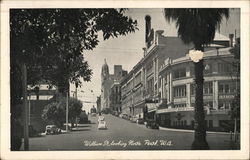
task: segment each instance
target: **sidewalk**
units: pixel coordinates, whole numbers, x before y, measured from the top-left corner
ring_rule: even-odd
[[[183,132],[187,132],[191,133],[189,132],[193,133],[195,131],[193,130],[189,130],[181,129],[167,128],[163,127],[159,127],[159,130],[174,131]],[[221,134],[230,135],[230,133],[226,132],[220,132],[206,131],[206,133],[211,134]]]

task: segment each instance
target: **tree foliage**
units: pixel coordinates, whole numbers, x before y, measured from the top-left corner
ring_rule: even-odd
[[[56,102],[52,102],[45,106],[42,114],[42,119],[48,124],[54,124],[58,126],[58,127],[62,127],[64,122],[65,122],[65,108],[64,110],[61,106],[60,108],[60,103]]]
[[[72,126],[73,126],[77,117],[79,117],[82,111],[82,106],[83,108],[82,102],[74,98],[70,98],[69,101],[69,121],[71,122]],[[66,99],[62,100],[64,101],[61,106],[62,108],[66,109]]]
[[[58,85],[58,81],[63,79],[65,77],[71,81],[80,84],[80,77],[89,82],[92,73],[82,54],[86,50],[91,50],[98,45],[98,31],[102,31],[104,39],[108,39],[111,37],[116,37],[121,35],[125,35],[136,30],[137,22],[124,15],[126,9],[10,9],[10,17],[11,59],[12,65],[16,65],[23,63],[26,63],[28,70],[28,84],[35,84],[42,79],[47,81],[54,85]]]
[[[22,104],[22,86],[20,83],[22,80],[21,66],[24,62],[27,67],[27,83],[31,85],[36,85],[42,82],[48,84],[57,86],[60,92],[63,92],[68,89],[68,83],[69,81],[76,84],[76,86],[81,85],[81,79],[88,81],[91,79],[92,71],[89,67],[88,63],[84,58],[83,54],[85,50],[91,50],[98,45],[98,32],[101,31],[105,40],[111,37],[116,37],[133,32],[137,29],[137,22],[125,15],[125,9],[10,9],[10,73],[11,95],[11,119],[14,124],[20,116],[21,111],[17,104]]]
[[[212,8],[208,9],[204,8],[196,9],[198,8],[187,8],[179,9],[181,8],[177,9],[165,9],[165,14],[166,20],[170,22],[172,20],[176,22],[176,26],[178,29],[178,34],[182,40],[186,43],[200,44],[201,45],[208,44],[212,42],[215,36],[215,32],[217,28],[218,29],[223,18],[224,17],[228,18],[229,16],[229,9],[224,9]]]
[[[62,124],[66,122],[66,99],[62,99],[59,101],[53,102],[45,106],[43,111],[42,118],[43,120],[49,124],[50,123],[56,124],[57,126],[61,127],[64,125]],[[78,100],[74,98],[70,98],[69,101],[69,112],[68,116],[69,120],[73,125],[77,116],[78,117],[81,114],[83,105],[82,105],[81,101]]]

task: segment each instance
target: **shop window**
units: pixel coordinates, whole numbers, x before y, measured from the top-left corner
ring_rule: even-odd
[[[175,98],[186,97],[186,85],[181,85],[183,86],[178,86],[174,87],[174,96]]]
[[[213,109],[213,101],[207,101],[209,102],[204,102],[204,106],[206,106],[210,108],[211,109]]]
[[[222,100],[224,101],[220,100],[219,101],[219,109],[230,109],[232,106],[232,101],[226,100],[228,101]]]
[[[184,120],[184,126],[187,126],[187,122],[188,121]]]

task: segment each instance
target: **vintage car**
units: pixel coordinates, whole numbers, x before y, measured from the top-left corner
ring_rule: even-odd
[[[139,117],[133,116],[129,118],[131,119],[129,120],[133,123],[137,123],[136,122],[138,118]]]
[[[146,127],[148,128],[155,129],[159,129],[159,125],[157,124],[155,120],[147,120],[146,123]]]
[[[104,121],[105,120],[104,116],[99,116],[98,119],[98,123],[100,121]]]
[[[47,124],[46,129],[45,131],[46,135],[53,134],[57,134],[61,133],[61,129],[59,128],[55,125],[48,125]]]
[[[104,121],[99,121],[98,126],[99,131],[100,130],[103,129],[107,129],[107,126],[106,121],[102,120]]]
[[[136,120],[136,123],[139,124],[144,124],[144,119],[140,118]]]

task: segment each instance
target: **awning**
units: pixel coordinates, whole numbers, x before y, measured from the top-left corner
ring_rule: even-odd
[[[146,103],[147,109],[149,114],[149,112],[152,112],[157,110],[157,106],[156,103]]]

